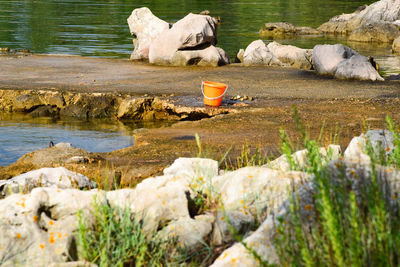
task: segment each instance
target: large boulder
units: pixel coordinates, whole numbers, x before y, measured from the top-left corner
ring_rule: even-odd
[[[384,80],[379,74],[366,57],[361,55],[354,55],[347,60],[344,60],[338,64],[334,77],[338,79],[354,79],[361,80],[378,81],[382,81]]]
[[[134,50],[131,55],[131,60],[144,60],[148,59],[149,49],[152,40],[165,30],[169,28],[169,24],[166,22],[153,15],[151,11],[146,7],[133,9],[132,13],[127,20],[129,27],[131,33],[133,37]]]
[[[293,68],[304,69],[308,70],[312,69],[311,57],[312,57],[312,49],[302,49],[294,46],[288,45],[283,45],[276,42],[272,42],[267,45],[270,52],[280,61],[284,64],[286,64]]]
[[[395,39],[392,45],[392,51],[395,53],[400,53],[400,35],[399,37]]]
[[[383,79],[374,68],[367,58],[358,54],[357,52],[346,46],[339,44],[333,45],[316,45],[313,50],[312,60],[313,62],[314,68],[318,74],[335,76],[336,78],[345,79],[351,79],[370,80],[374,81]]]
[[[311,58],[312,54],[312,50],[302,49],[294,46],[288,45],[282,45],[276,42],[272,42],[267,45],[261,40],[256,40],[251,43],[246,49],[243,54],[242,63],[247,66],[252,65],[260,65],[277,66],[290,67],[302,69],[312,69]]]
[[[318,29],[319,30],[326,33],[341,34],[348,34],[353,41],[365,41],[369,42],[373,41],[382,42],[390,42],[394,39],[395,35],[399,36],[400,32],[398,28],[397,22],[400,18],[400,0],[382,0],[367,6],[362,6],[353,13],[349,14],[343,14],[332,18],[327,22],[321,25]]]
[[[217,42],[217,21],[212,17],[205,15],[199,15],[190,13],[182,19],[177,22],[169,29],[165,30],[157,37],[153,41],[150,46],[149,55],[149,59],[150,63],[162,65],[175,65],[179,66],[184,65],[192,65],[200,62],[204,65],[221,65],[228,64],[229,60],[224,52],[222,54],[221,50],[214,47]]]
[[[349,36],[349,41],[372,42],[379,42],[390,43],[400,35],[399,27],[391,23],[385,22],[377,22],[375,23],[369,23],[365,24],[351,32]]]
[[[276,58],[274,56],[262,40],[256,40],[249,44],[247,48],[245,49],[243,57],[243,64],[248,66],[249,65],[272,65],[281,66],[280,61]]]
[[[334,75],[337,69],[337,65],[344,60],[349,58],[354,55],[358,55],[358,53],[350,48],[346,46],[339,44],[333,45],[316,45],[313,49],[312,61],[313,61],[314,68],[318,74],[327,75]]]

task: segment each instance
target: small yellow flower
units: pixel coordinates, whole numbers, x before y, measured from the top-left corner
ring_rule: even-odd
[[[34,215],[33,218],[34,222],[38,222],[39,220],[38,216]]]
[[[19,239],[21,238],[21,234],[19,233],[18,232],[16,236],[18,240]]]
[[[41,244],[39,245],[41,249],[44,249],[45,247],[45,245],[43,244]]]
[[[51,226],[55,224],[54,223],[51,219],[49,222],[49,226],[50,224]]]
[[[55,244],[55,240],[54,236],[50,236],[49,239],[49,243],[53,244],[54,242]]]
[[[165,205],[166,203],[165,199],[164,201],[163,199],[162,204]]]
[[[305,209],[308,211],[312,209],[312,205],[307,204],[306,206],[305,204]]]
[[[389,146],[387,146],[385,150],[387,152],[389,152],[391,150]]]
[[[58,238],[61,239],[62,238],[62,234],[61,233],[57,233]]]

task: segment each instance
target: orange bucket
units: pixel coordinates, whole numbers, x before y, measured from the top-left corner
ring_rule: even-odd
[[[214,106],[220,106],[221,103],[224,95],[229,87],[226,84],[222,83],[215,82],[203,81],[202,84],[202,91],[204,98],[204,103],[205,105]]]

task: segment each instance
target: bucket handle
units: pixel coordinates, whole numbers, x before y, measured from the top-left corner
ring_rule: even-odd
[[[226,87],[222,95],[221,95],[217,97],[211,98],[206,96],[204,92],[204,83],[203,81],[201,85],[202,93],[204,97],[205,98],[209,100],[215,100],[220,98],[225,95],[226,91],[227,93],[228,85],[226,85]]]

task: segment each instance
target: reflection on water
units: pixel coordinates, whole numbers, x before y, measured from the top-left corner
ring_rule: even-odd
[[[80,121],[82,120],[55,120],[48,118],[33,118],[21,115],[7,116],[7,117],[0,115],[0,166],[9,165],[23,155],[38,149],[46,148],[51,140],[55,143],[64,142],[70,143],[74,146],[93,152],[108,152],[133,145],[133,130],[140,128],[160,127],[160,123],[133,123],[126,125],[118,121],[106,120]]]
[[[211,14],[222,18],[218,36],[219,45],[227,51],[230,57],[234,58],[240,48],[245,48],[250,42],[260,38],[258,34],[259,29],[267,22],[285,21],[300,26],[306,26],[317,27],[335,15],[353,12],[357,7],[374,2],[374,0],[262,0],[255,1],[243,0],[222,0],[218,1],[206,0],[199,1],[185,0],[149,0],[137,1],[115,0],[0,0],[0,47],[9,47],[13,49],[28,48],[34,52],[43,53],[60,53],[107,57],[128,58],[133,48],[132,42],[126,20],[134,8],[148,6],[155,15],[169,22],[175,22],[190,12],[197,13],[204,10],[210,10]],[[400,71],[400,64],[390,52],[390,45],[384,45],[385,57],[380,54],[381,49],[374,45],[364,44],[363,54],[375,56],[380,63],[390,69]],[[284,43],[297,45],[303,48],[311,48],[318,43],[335,43],[340,42],[347,43],[345,39],[341,40],[329,38],[302,38],[300,39],[283,40]],[[348,44],[355,49],[360,45],[353,43]]]

